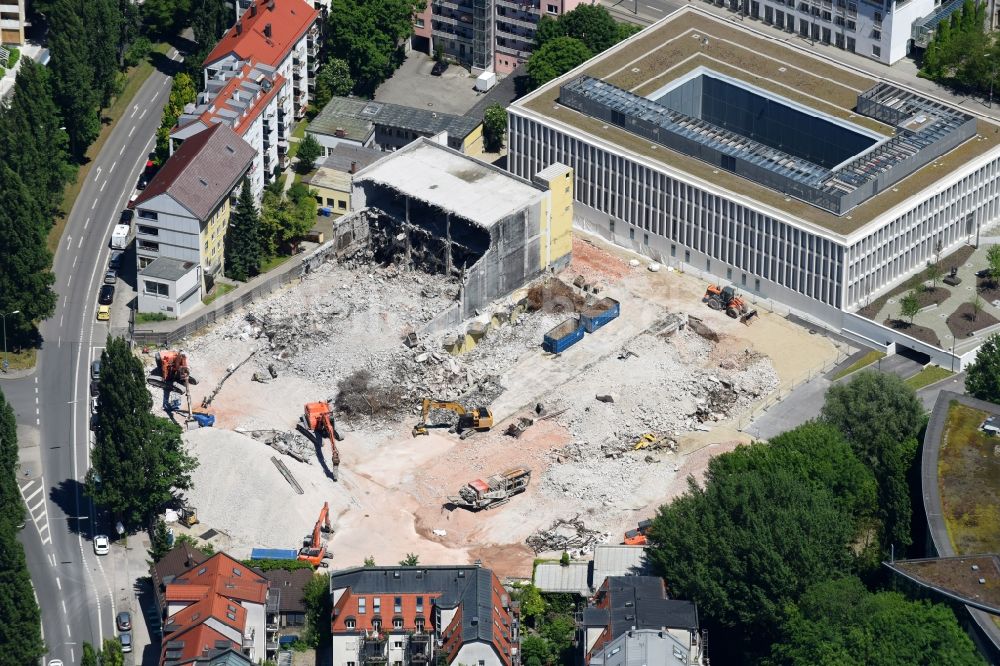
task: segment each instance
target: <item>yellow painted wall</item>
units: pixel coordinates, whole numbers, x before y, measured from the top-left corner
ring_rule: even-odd
[[[201,247],[202,265],[207,268],[222,262],[224,255],[224,241],[229,222],[231,209],[229,197],[225,197],[220,205],[202,227],[201,240]]]
[[[316,192],[317,200],[317,207],[323,207],[328,206],[333,209],[333,217],[335,218],[351,212],[350,192],[310,184],[310,188]]]
[[[570,254],[572,249],[573,193],[574,174],[572,167],[567,167],[543,183],[550,193],[543,202],[541,213],[541,232],[543,238],[549,237],[549,243],[541,243],[541,266],[548,266]]]
[[[463,141],[462,150],[463,153],[472,157],[480,157],[484,152],[483,129],[483,125],[479,124]]]

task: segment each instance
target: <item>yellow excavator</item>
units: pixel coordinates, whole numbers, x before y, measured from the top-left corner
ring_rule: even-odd
[[[470,411],[465,409],[461,404],[451,401],[441,401],[424,398],[422,404],[420,422],[414,426],[412,433],[414,437],[428,434],[428,427],[441,427],[428,425],[427,421],[430,411],[434,409],[450,410],[458,415],[458,422],[452,429],[460,434],[462,440],[477,432],[489,431],[494,424],[492,412],[486,407],[475,408]]]

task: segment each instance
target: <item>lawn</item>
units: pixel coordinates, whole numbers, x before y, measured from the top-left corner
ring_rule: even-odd
[[[9,351],[5,354],[8,362],[10,371],[28,370],[35,366],[37,354],[37,349],[32,347],[23,349],[17,352]]]
[[[138,90],[155,69],[152,63],[153,54],[166,55],[172,46],[165,42],[155,43],[149,57],[126,73],[126,82],[120,95],[114,100],[109,108],[102,110],[102,127],[99,136],[86,152],[87,162],[78,169],[75,180],[67,184],[59,208],[61,212],[55,219],[47,240],[48,249],[55,254],[67,223],[69,215],[87,177],[94,160],[109,137],[117,122],[124,114]]]
[[[277,255],[263,261],[260,266],[259,271],[262,274],[270,271],[284,263],[291,258],[291,255]]]
[[[140,324],[161,321],[166,321],[174,318],[175,317],[170,317],[162,313],[136,313],[135,318],[135,324]]]
[[[214,288],[212,293],[203,299],[203,303],[207,305],[211,304],[213,301],[229,292],[237,288],[229,284],[219,282],[215,284]]]
[[[884,352],[872,350],[870,351],[854,363],[838,373],[833,379],[835,381],[874,363],[885,356]]]
[[[950,406],[938,463],[938,479],[943,516],[951,542],[958,554],[988,553],[1000,550],[1000,457],[997,453],[1000,439],[982,432],[979,427],[990,414],[953,402]]]
[[[904,383],[915,390],[917,390],[951,377],[954,373],[938,366],[929,365],[918,373],[906,379]]]

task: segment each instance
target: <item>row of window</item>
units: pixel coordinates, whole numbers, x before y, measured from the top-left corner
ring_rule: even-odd
[[[360,596],[357,599],[357,611],[360,616],[366,613],[368,597]],[[372,597],[372,610],[373,614],[379,614],[381,611],[381,597]],[[397,596],[393,598],[393,613],[402,613],[402,597]],[[416,612],[420,613],[424,612],[424,596],[417,596],[415,599]]]

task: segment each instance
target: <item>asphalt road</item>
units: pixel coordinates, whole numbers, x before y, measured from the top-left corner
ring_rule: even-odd
[[[109,257],[110,233],[134,186],[152,145],[170,89],[169,66],[155,70],[136,95],[132,106],[119,121],[93,165],[71,213],[54,264],[58,302],[55,314],[40,327],[44,341],[34,374],[0,384],[16,413],[22,445],[38,443],[36,466],[20,483],[30,515],[21,534],[42,616],[44,638],[48,650],[45,661],[59,658],[68,666],[78,663],[84,640],[97,645],[114,634],[115,596],[112,590],[115,568],[123,553],[98,558],[92,551],[93,533],[114,534],[114,527],[95,519],[93,507],[81,490],[89,463],[89,367],[91,359],[99,356],[109,329],[107,323],[95,321],[97,292]],[[128,322],[111,322],[118,328]],[[171,49],[171,60],[180,57]]]

